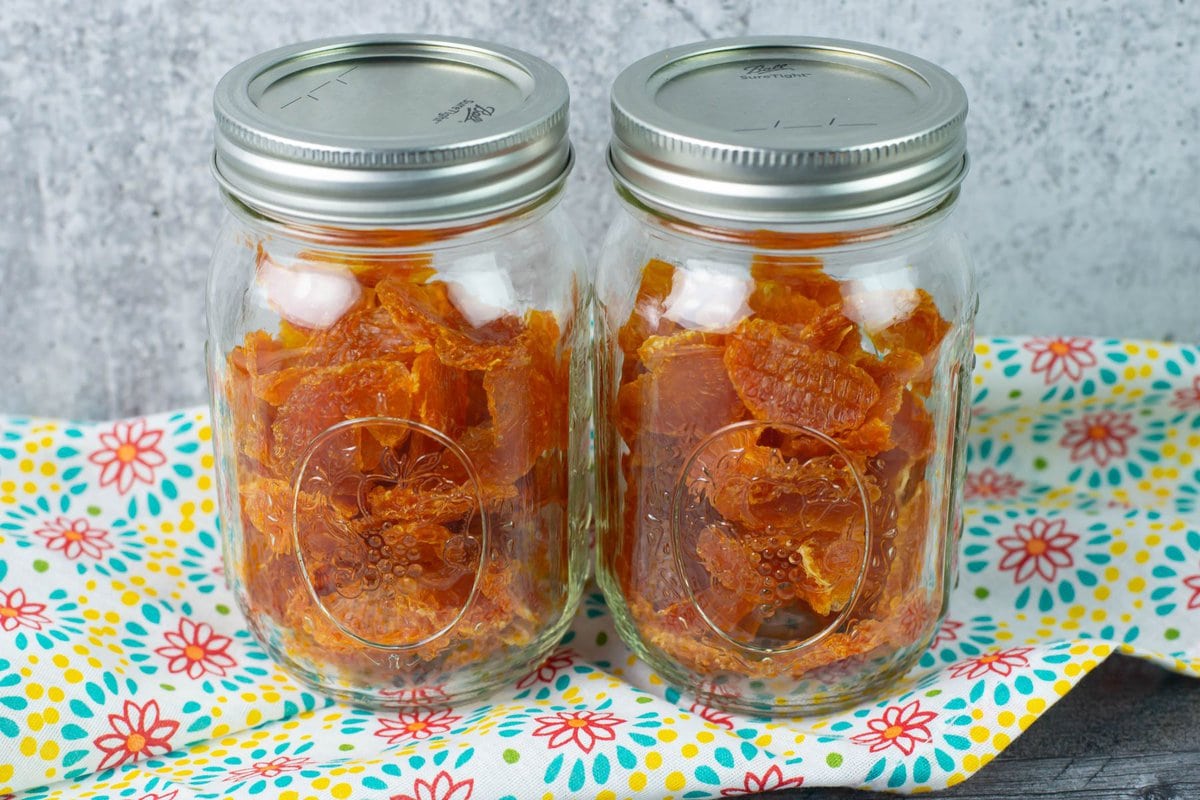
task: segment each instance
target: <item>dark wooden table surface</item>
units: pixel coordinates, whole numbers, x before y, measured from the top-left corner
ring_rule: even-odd
[[[1172,673],[1138,659],[1114,656],[1093,671],[990,764],[963,783],[949,790],[922,796],[964,800],[998,800],[1010,798],[1064,798],[1071,800],[1200,800],[1200,680]],[[894,800],[895,795],[850,790],[806,789],[758,796],[762,800]]]

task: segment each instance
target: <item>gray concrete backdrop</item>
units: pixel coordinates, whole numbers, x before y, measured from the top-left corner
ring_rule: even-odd
[[[624,64],[670,44],[728,35],[787,32],[869,40],[923,55],[957,73],[971,96],[970,145],[974,161],[961,213],[981,275],[980,332],[1081,333],[1200,341],[1200,54],[1200,8],[1195,0],[1032,2],[917,0],[781,2],[777,0],[532,0],[518,3],[352,0],[324,3],[197,0],[0,0],[0,411],[97,418],[158,410],[203,401],[203,288],[209,253],[221,210],[207,167],[211,140],[210,91],[226,69],[257,52],[289,42],[344,32],[425,31],[495,39],[540,54],[565,71],[573,92],[573,128],[580,161],[568,201],[593,252],[614,206],[601,155],[607,135],[609,83]]]

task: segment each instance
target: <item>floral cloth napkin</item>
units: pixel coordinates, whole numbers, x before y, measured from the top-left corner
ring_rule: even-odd
[[[337,704],[297,686],[266,657],[247,631],[222,578],[207,415],[195,410],[99,425],[0,416],[0,793],[23,798],[390,798],[394,800],[487,800],[510,797],[721,797],[784,787],[838,785],[912,792],[959,783],[987,763],[1103,659],[1119,650],[1200,677],[1200,520],[1196,515],[1200,437],[1200,353],[1194,348],[1154,343],[1077,339],[980,339],[966,492],[969,501],[949,617],[918,665],[886,698],[841,713],[805,719],[753,719],[706,708],[660,681],[622,647],[600,597],[588,595],[571,632],[544,665],[486,702],[447,710],[376,713]]]

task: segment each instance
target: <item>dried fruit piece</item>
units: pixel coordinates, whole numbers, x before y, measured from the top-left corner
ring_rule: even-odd
[[[295,493],[290,483],[272,478],[253,478],[245,483],[241,496],[242,521],[263,536],[270,552],[274,554],[286,554],[294,551],[292,523],[294,502],[298,506],[302,519],[314,518],[326,513],[327,505],[321,498],[306,492]],[[302,528],[299,533],[302,538],[306,531]]]
[[[457,332],[470,327],[466,320],[451,302],[446,283],[434,282],[416,284],[389,278],[379,282],[375,289],[381,307],[387,311],[393,322],[393,327],[412,341],[421,343],[431,347],[437,344],[439,335],[443,330],[452,329]]]
[[[526,313],[524,321],[524,328],[519,337],[519,346],[529,354],[529,360],[553,379],[566,380],[565,366],[569,359],[566,354],[559,354],[560,343],[569,338],[560,328],[558,321],[552,312],[534,309]]]
[[[709,527],[699,537],[697,556],[716,581],[727,589],[757,597],[771,608],[765,618],[797,600],[804,602],[814,614],[823,617],[839,612],[849,600],[863,563],[864,536],[862,526],[841,531],[821,530],[811,532],[752,534]]]
[[[515,473],[516,477],[526,474],[540,455],[546,450],[566,448],[566,388],[531,362],[522,362],[496,369],[485,377],[484,384],[487,391],[489,408],[498,447],[513,452],[521,466]]]
[[[280,407],[273,426],[274,436],[273,454],[283,474],[289,474],[296,462],[320,433],[339,422],[367,417],[408,418],[412,404],[410,375],[407,369],[397,361],[374,360],[315,370],[299,381],[286,403]],[[397,443],[400,434],[385,428],[372,429],[372,435],[379,431],[380,443],[387,446]]]
[[[689,485],[700,489],[723,518],[753,530],[784,530],[795,532],[814,530],[837,530],[853,524],[862,524],[864,495],[869,503],[878,499],[879,491],[868,479],[860,491],[862,481],[840,455],[825,455],[802,461],[784,459],[778,451],[771,448],[752,446],[739,453],[717,454],[701,453],[691,467]]]
[[[809,427],[831,436],[857,428],[865,421],[868,409],[878,400],[879,391],[871,377],[836,353],[812,348],[794,329],[764,320],[751,319],[744,322],[730,336],[724,359],[729,376],[741,400],[758,418]]]
[[[235,441],[240,452],[257,469],[270,462],[271,430],[277,403],[271,402],[294,388],[292,379],[299,377],[292,369],[303,360],[303,350],[284,342],[282,335],[278,341],[264,331],[253,331],[246,336],[242,345],[231,350],[229,357],[228,398],[235,428]],[[293,333],[287,337],[294,342],[298,337]]]
[[[413,410],[416,420],[455,440],[467,428],[470,381],[466,372],[448,367],[432,351],[419,354],[413,361],[411,371]]]
[[[665,318],[665,300],[669,296],[674,278],[675,266],[653,258],[642,271],[642,279],[637,291],[629,319],[621,328],[618,334],[618,342],[627,359],[633,357],[643,342],[651,335],[666,335],[679,330],[679,325]]]
[[[933,419],[920,396],[912,392],[905,392],[901,404],[893,420],[891,435],[894,445],[904,450],[912,460],[924,458],[932,452],[934,444],[933,437]]]
[[[478,327],[472,325],[451,300],[448,285],[442,282],[413,285],[386,278],[375,287],[381,303],[389,313],[399,331],[414,342],[431,347],[447,365],[462,369],[486,370],[510,357],[514,344],[523,327],[521,320],[512,315],[504,316]]]
[[[704,343],[704,334],[684,333],[668,337],[650,337],[639,350],[648,371],[620,389],[618,397],[618,424],[628,443],[640,432],[680,436],[710,432],[741,419],[745,414],[745,408],[729,380],[723,364],[723,347]]]
[[[723,347],[726,337],[722,334],[694,331],[682,331],[671,335],[661,336],[651,336],[644,340],[637,350],[637,356],[647,369],[653,369],[669,358],[686,356],[690,352],[703,352],[706,347]]]
[[[325,528],[325,538],[314,536],[306,543],[305,560],[313,589],[330,616],[359,637],[381,644],[411,644],[429,637],[451,622],[466,601],[479,566],[479,542],[436,523],[424,522],[379,525],[373,522],[348,528]]]
[[[926,361],[926,370],[922,377],[928,379],[941,342],[950,328],[950,324],[940,313],[931,295],[924,288],[911,291],[913,298],[902,304],[901,307],[912,307],[907,315],[872,335],[876,348],[887,351],[905,349],[924,355]]]
[[[874,380],[880,391],[879,398],[868,411],[868,418],[862,426],[839,439],[840,443],[849,450],[863,455],[872,456],[898,445],[895,437],[896,417],[907,395],[911,394],[907,386],[922,372],[924,362],[920,354],[907,350],[899,350],[889,353],[882,359],[864,353],[854,362]]]
[[[843,314],[841,304],[824,308],[807,321],[802,330],[795,333],[795,340],[806,344],[813,348],[836,352],[851,360],[861,354],[860,341],[856,324]]]
[[[761,282],[756,284],[748,300],[748,304],[758,318],[785,324],[803,324],[815,317],[822,311],[823,306],[817,301],[786,285],[774,282]]]
[[[472,486],[450,483],[431,489],[407,484],[375,487],[369,492],[368,505],[371,518],[396,523],[412,523],[422,521],[444,524],[459,520],[478,511],[480,501]]]
[[[304,355],[303,345],[295,346],[284,342],[282,337],[275,339],[263,330],[248,333],[242,345],[233,349],[229,358],[231,365],[240,369],[253,378],[277,372],[302,363]],[[299,334],[293,333],[293,338]]]
[[[757,254],[751,263],[751,275],[760,287],[779,287],[814,301],[819,307],[827,307],[839,304],[842,298],[841,284],[826,272],[822,260],[811,256],[782,256],[770,254]],[[794,324],[805,320],[788,318],[787,322]]]
[[[432,257],[429,253],[372,255],[310,250],[299,253],[297,259],[317,263],[330,263],[350,270],[360,286],[373,289],[383,279],[400,280],[408,283],[419,284],[426,283],[436,275]]]
[[[333,366],[366,359],[394,359],[410,363],[415,355],[428,349],[428,343],[415,341],[396,328],[387,309],[374,303],[373,296],[349,311],[332,326],[315,334],[302,362],[306,368]]]
[[[513,359],[486,372],[481,380],[486,400],[486,420],[478,422],[464,433],[460,443],[488,484],[513,484],[528,472],[540,456],[548,450],[566,448],[567,411],[562,403],[546,402],[547,398],[566,397],[565,373],[544,354],[540,356],[524,351],[514,351]]]

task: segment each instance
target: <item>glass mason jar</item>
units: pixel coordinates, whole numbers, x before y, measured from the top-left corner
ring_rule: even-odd
[[[233,69],[216,88],[217,139],[214,170],[230,213],[216,245],[209,287],[209,365],[227,576],[253,632],[276,660],[305,683],[366,705],[440,706],[478,696],[535,668],[562,636],[577,606],[587,568],[589,353],[589,287],[577,237],[557,202],[573,160],[567,133],[568,87],[560,74],[540,59],[496,45],[455,39],[376,36],[311,42],[263,54]]]
[[[914,664],[940,624],[954,577],[976,299],[970,265],[949,221],[966,168],[964,91],[945,70],[905,54],[856,43],[789,37],[756,37],[686,45],[643,59],[620,74],[612,90],[614,132],[608,160],[623,203],[607,239],[596,276],[597,321],[595,358],[598,576],[623,639],[660,674],[710,704],[753,713],[816,713],[853,703],[884,688]]]

